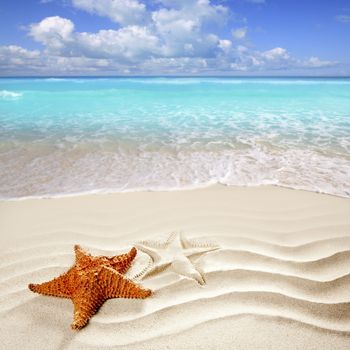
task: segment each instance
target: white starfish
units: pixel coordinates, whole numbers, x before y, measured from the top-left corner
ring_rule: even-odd
[[[170,266],[172,271],[189,278],[194,279],[201,285],[205,284],[204,276],[195,266],[188,257],[199,254],[203,254],[215,250],[219,248],[219,246],[211,242],[202,242],[193,239],[189,240],[184,238],[182,234],[177,232],[173,232],[164,240],[149,240],[137,242],[135,245],[138,249],[150,256],[153,262],[148,268],[143,277],[165,269]]]

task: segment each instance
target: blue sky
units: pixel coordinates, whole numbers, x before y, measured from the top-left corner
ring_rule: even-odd
[[[1,0],[0,5],[0,75],[200,75],[350,75],[350,0],[344,0],[183,0]]]

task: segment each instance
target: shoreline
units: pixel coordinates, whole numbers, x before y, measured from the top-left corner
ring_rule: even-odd
[[[323,350],[331,348],[345,349],[350,340],[350,299],[348,291],[350,286],[350,200],[336,196],[271,186],[247,187],[215,185],[200,189],[166,192],[137,192],[83,195],[46,200],[30,199],[18,201],[0,201],[0,295],[0,324],[4,346],[10,349],[36,349],[46,347],[49,336],[51,349],[161,349],[167,346],[174,349],[203,348],[212,349],[253,348],[278,350],[282,340],[286,349],[304,349],[311,346]],[[109,299],[83,330],[74,333],[70,328],[73,306],[69,300],[34,294],[27,289],[28,283],[38,283],[49,280],[66,271],[74,261],[73,246],[78,243],[94,255],[114,255],[124,252],[140,240],[164,240],[171,232],[179,232],[192,242],[216,242],[220,249],[191,257],[190,261],[205,277],[205,285],[199,285],[196,280],[179,274],[171,266],[150,276],[135,277],[137,282],[154,291],[154,295],[144,300],[120,299]],[[149,260],[147,254],[139,250],[135,263],[127,274],[130,279],[139,274]]]
[[[346,199],[350,199],[350,196],[332,193],[327,192],[310,190],[299,187],[290,187],[286,185],[275,184],[241,185],[231,185],[218,182],[210,182],[210,183],[201,185],[167,189],[166,188],[154,189],[148,189],[140,188],[121,190],[100,189],[70,193],[56,194],[33,195],[18,197],[4,198],[0,197],[0,202],[12,202],[32,200],[51,199],[56,199],[88,196],[97,195],[111,195],[135,193],[166,193],[201,190],[218,186],[218,187],[239,188],[255,188],[253,189],[262,188],[279,188],[323,195]]]

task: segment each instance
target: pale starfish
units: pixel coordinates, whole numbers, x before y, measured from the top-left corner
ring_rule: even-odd
[[[190,240],[185,239],[181,233],[173,232],[164,240],[148,240],[137,242],[135,245],[137,248],[150,256],[153,262],[143,276],[144,277],[166,268],[170,266],[172,271],[178,274],[195,280],[201,285],[205,284],[204,276],[188,258],[195,255],[203,254],[218,249],[219,246],[211,242],[202,242],[194,239]]]
[[[73,329],[79,329],[85,326],[90,318],[94,315],[106,300],[112,298],[147,298],[152,292],[139,286],[132,281],[128,279],[123,275],[129,268],[137,253],[137,249],[133,247],[128,253],[113,257],[101,256],[93,256],[83,250],[80,246],[76,245],[75,250],[76,260],[74,266],[69,269],[66,273],[48,282],[40,284],[29,284],[29,289],[37,293],[53,296],[66,298],[70,298],[74,305],[74,321],[71,325]]]

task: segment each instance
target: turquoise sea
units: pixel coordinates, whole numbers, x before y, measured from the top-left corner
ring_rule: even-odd
[[[206,186],[215,183],[252,186],[271,184],[350,197],[350,78],[194,78],[0,78],[0,198],[7,199],[30,197],[47,197],[89,192],[114,192],[144,190],[173,190]]]

